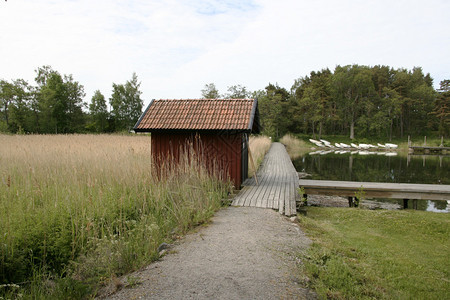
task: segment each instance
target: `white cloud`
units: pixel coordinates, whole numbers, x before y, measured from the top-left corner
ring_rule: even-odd
[[[441,79],[450,78],[450,61],[447,55],[450,51],[449,20],[446,14],[450,9],[450,4],[445,1],[384,1],[330,0],[308,1],[272,1],[266,0],[244,1],[232,0],[104,1],[77,1],[12,0],[0,3],[0,78],[8,79],[23,78],[32,82],[35,68],[47,64],[64,74],[73,74],[75,79],[85,86],[88,101],[97,88],[109,98],[112,83],[122,83],[131,78],[132,71],[137,71],[146,104],[153,98],[188,98],[199,97],[204,84],[214,82],[222,93],[228,85],[243,84],[252,90],[264,88],[271,81],[289,89],[295,79],[312,71],[353,63],[373,65],[378,64],[409,68],[421,66],[435,78],[435,87]]]

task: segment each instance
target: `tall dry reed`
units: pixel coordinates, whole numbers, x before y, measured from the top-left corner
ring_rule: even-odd
[[[0,296],[2,292],[1,284],[17,283],[31,294],[51,295],[62,290],[79,290],[73,286],[81,286],[83,296],[92,284],[137,268],[158,257],[157,249],[159,244],[187,231],[191,227],[208,219],[220,206],[229,189],[228,184],[214,178],[192,158],[185,157],[178,166],[170,166],[166,176],[163,180],[156,180],[151,165],[151,140],[149,136],[83,135],[45,135],[17,136],[0,135]],[[50,292],[41,284],[49,280],[56,282]],[[62,297],[78,297],[63,293]],[[68,283],[72,285],[71,289],[64,288]]]
[[[269,137],[265,136],[251,136],[249,139],[249,146],[251,154],[252,157],[255,165],[256,170],[253,167],[249,156],[249,176],[252,176],[255,172],[259,167],[263,160],[265,155],[269,149],[271,144],[271,140]]]
[[[281,138],[280,142],[286,146],[287,151],[291,158],[292,159],[294,160],[309,151],[309,149],[308,145],[304,141],[297,138],[290,134],[287,134]]]

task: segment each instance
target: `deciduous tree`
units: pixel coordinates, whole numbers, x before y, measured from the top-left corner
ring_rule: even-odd
[[[103,94],[97,89],[91,99],[91,103],[89,105],[89,110],[92,122],[90,126],[91,126],[95,132],[105,132],[107,128],[108,120],[108,112],[105,98]]]
[[[210,84],[205,84],[205,87],[201,91],[202,98],[207,99],[215,99],[220,98],[219,93],[214,83],[208,83]]]
[[[237,85],[229,86],[227,89],[228,93],[224,94],[223,98],[230,99],[241,99],[248,98],[251,94],[251,92],[247,90],[247,88],[246,87],[239,84]]]
[[[113,91],[110,100],[110,104],[112,108],[111,114],[115,121],[116,126],[116,130],[131,130],[141,115],[143,106],[143,101],[140,97],[142,93],[139,89],[141,83],[138,80],[136,73],[133,73],[131,79],[124,84],[117,84],[113,83]]]

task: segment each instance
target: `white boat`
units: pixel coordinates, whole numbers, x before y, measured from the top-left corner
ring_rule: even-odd
[[[389,143],[387,143],[385,144],[386,148],[393,149],[397,149],[398,147],[398,145]]]
[[[353,143],[349,144],[354,148],[359,149],[359,146]]]
[[[368,149],[371,147],[367,144],[359,144],[359,147],[357,148],[362,149]]]
[[[330,147],[332,146],[330,142],[322,139],[319,140],[325,145],[325,146]]]
[[[350,148],[350,145],[344,143],[340,143],[340,145],[344,148]]]
[[[379,143],[377,143],[378,146],[382,148],[385,148],[386,146]]]

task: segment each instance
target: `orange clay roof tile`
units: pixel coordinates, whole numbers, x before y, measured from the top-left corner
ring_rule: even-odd
[[[257,114],[257,99],[186,99],[184,100],[153,100],[149,105],[136,124],[134,130],[139,131],[166,130],[243,130],[252,131],[254,121],[259,122],[259,116],[255,119],[255,114]],[[257,124],[257,130],[259,133],[259,124]]]

